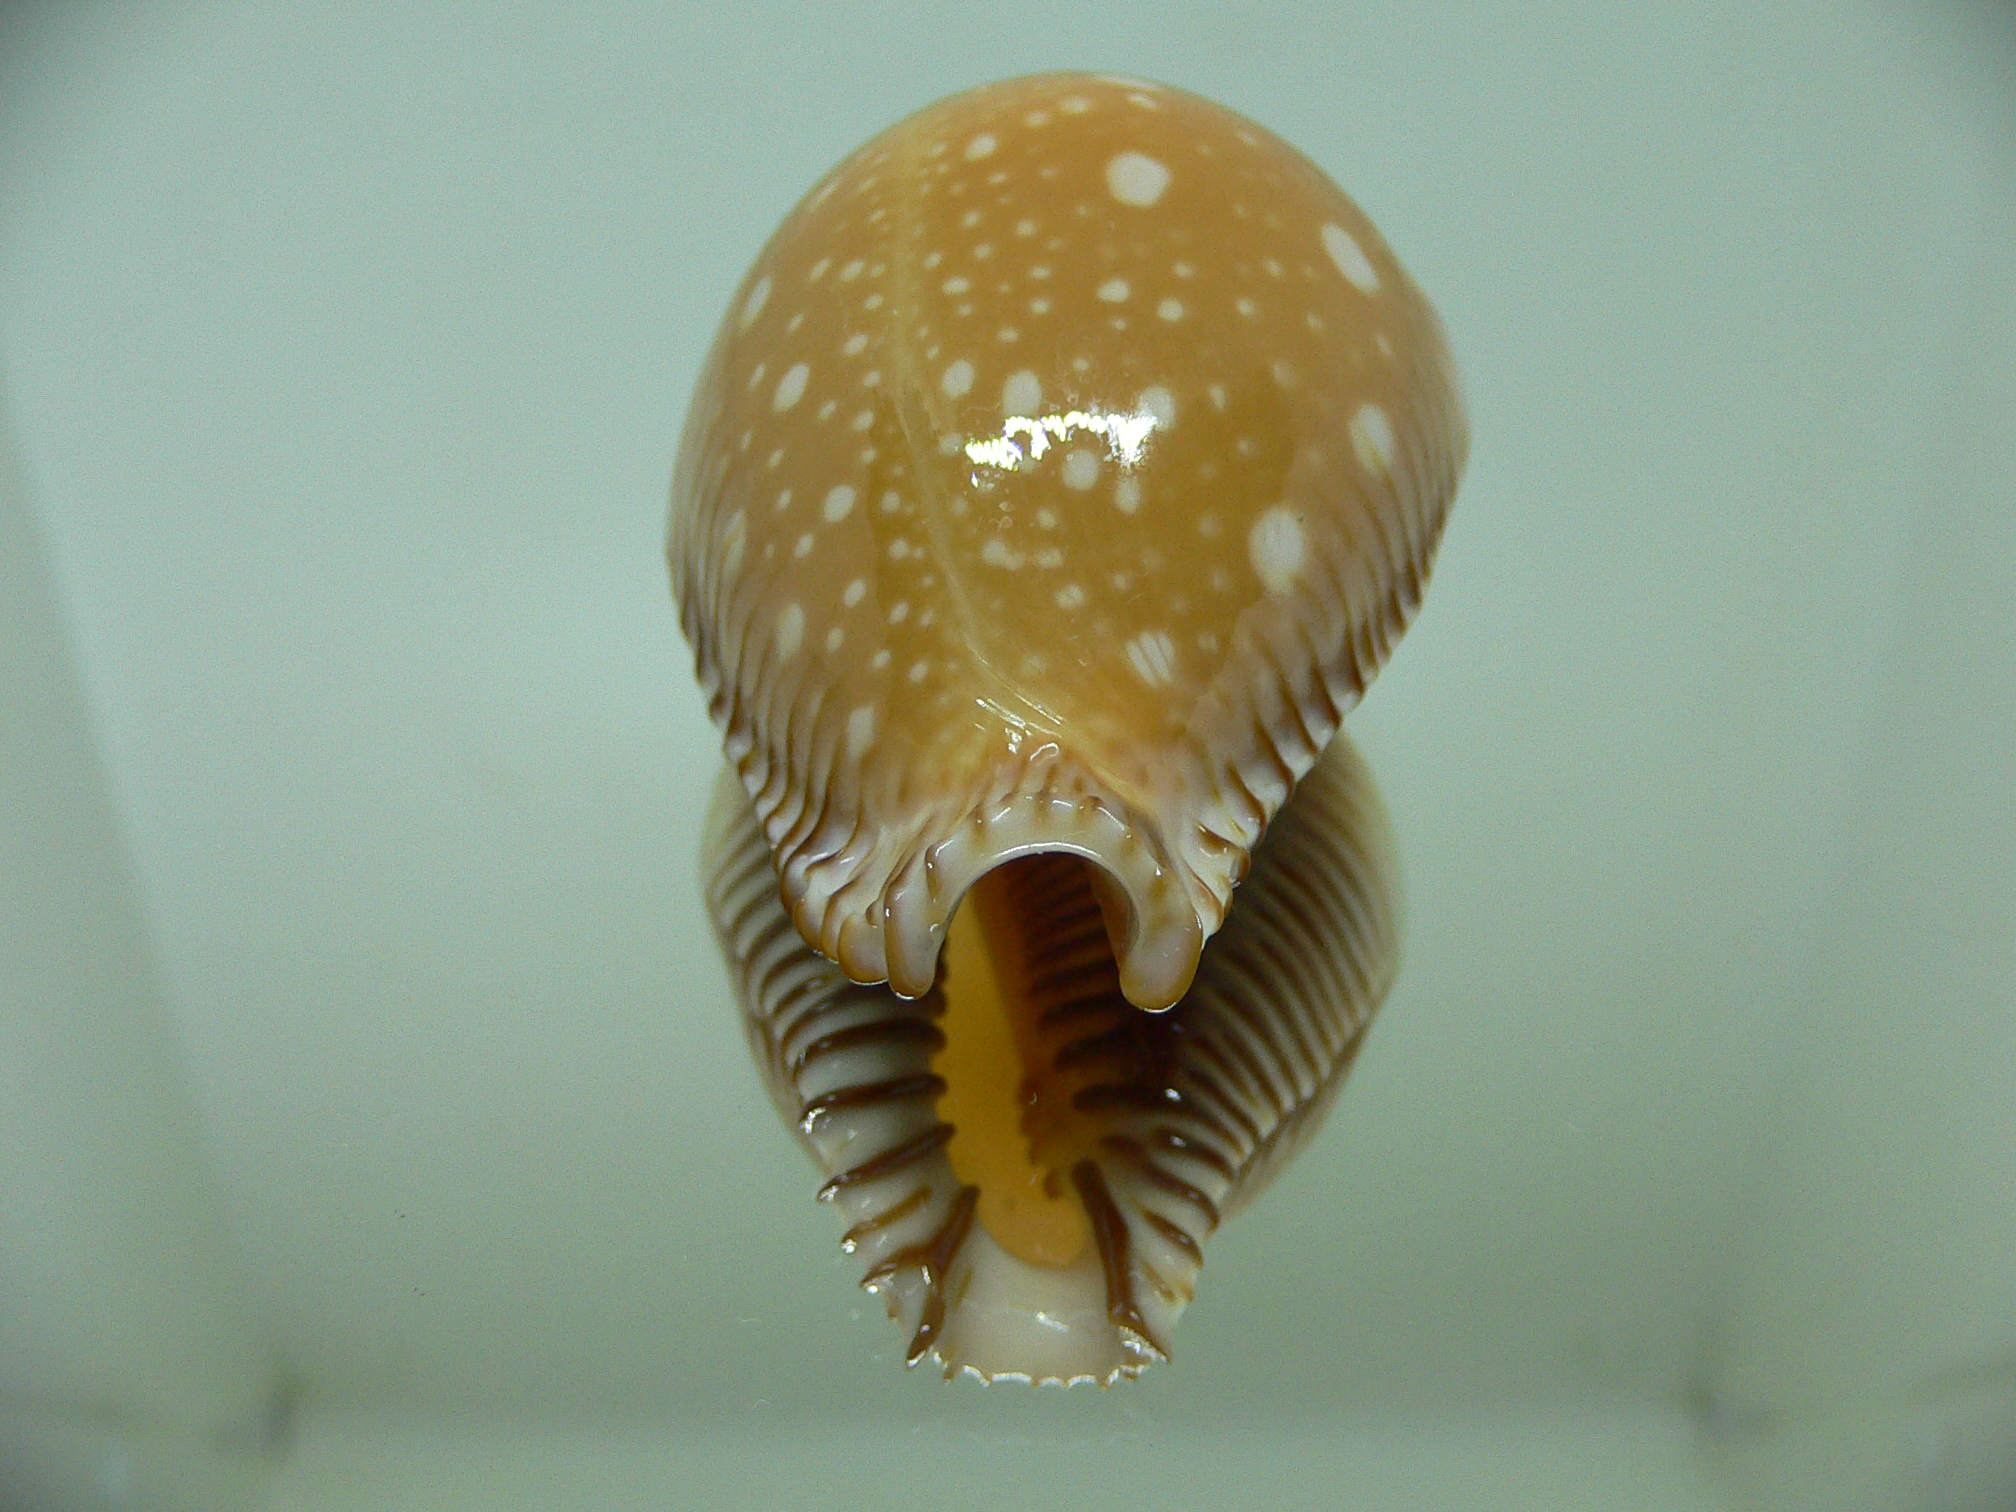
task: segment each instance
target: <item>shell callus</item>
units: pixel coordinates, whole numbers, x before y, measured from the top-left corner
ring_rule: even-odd
[[[1010,80],[944,101],[889,129],[825,176],[771,238],[737,292],[697,385],[675,473],[668,553],[681,620],[729,757],[708,854],[709,897],[772,1095],[813,1149],[869,1278],[912,1327],[911,1357],[1037,1379],[1113,1378],[1163,1354],[1210,1230],[1306,1137],[1342,1076],[1391,972],[1392,920],[1377,799],[1337,729],[1417,607],[1467,447],[1457,383],[1437,318],[1361,212],[1314,166],[1254,124],[1179,90],[1075,73]]]

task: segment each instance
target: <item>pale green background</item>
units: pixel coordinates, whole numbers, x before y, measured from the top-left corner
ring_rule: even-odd
[[[0,1507],[371,1508],[1117,1504],[1415,1508],[2002,1508],[2016,1504],[2016,35],[2007,9],[1944,3],[1118,4],[15,6],[0,26]],[[658,540],[683,400],[734,281],[783,211],[844,150],[917,105],[983,78],[1061,65],[1143,73],[1217,97],[1294,141],[1358,198],[1444,313],[1473,404],[1473,458],[1422,618],[1352,724],[1401,832],[1410,919],[1406,971],[1328,1128],[1264,1202],[1217,1237],[1173,1367],[1108,1395],[944,1386],[903,1372],[879,1308],[856,1294],[810,1170],[760,1096],[698,908],[693,843],[717,752],[674,629]]]

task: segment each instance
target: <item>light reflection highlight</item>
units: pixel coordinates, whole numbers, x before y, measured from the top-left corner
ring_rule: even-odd
[[[1106,442],[1110,458],[1128,469],[1139,465],[1158,420],[1152,412],[1123,413],[1074,411],[1037,417],[1014,415],[1005,420],[1001,436],[969,441],[963,448],[973,464],[1013,471],[1025,460],[1039,460],[1053,444],[1060,444],[1075,433],[1095,434]]]

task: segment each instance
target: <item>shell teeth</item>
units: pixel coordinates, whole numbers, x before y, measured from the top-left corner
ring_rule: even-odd
[[[725,780],[710,822],[707,865],[709,906],[738,983],[756,1058],[777,1105],[826,1175],[817,1195],[847,1222],[841,1244],[906,1333],[905,1361],[986,1380],[1110,1384],[1169,1358],[1172,1330],[1194,1295],[1206,1240],[1305,1144],[1334,1098],[1392,973],[1397,926],[1383,814],[1354,751],[1336,741],[1259,849],[1239,908],[1206,951],[1192,992],[1168,1015],[1143,1015],[1123,1001],[1083,866],[1022,862],[988,895],[1008,919],[1042,922],[1017,981],[1055,1086],[1057,1116],[1074,1121],[1085,1151],[1059,1170],[1089,1223],[1091,1243],[1069,1264],[1040,1265],[1011,1254],[986,1229],[980,1192],[956,1171],[937,1058],[947,1040],[945,983],[914,999],[851,983],[803,943],[782,906],[751,805]]]
[[[1177,866],[1159,839],[1160,829],[1132,805],[1055,755],[1041,763],[1027,763],[996,791],[959,817],[935,823],[908,846],[909,858],[880,892],[880,957],[892,989],[905,996],[921,996],[932,984],[950,917],[976,879],[1013,858],[1037,852],[1067,852],[1096,863],[1097,890],[1112,933],[1124,993],[1139,1006],[1155,1010],[1173,1005],[1190,985],[1208,930],[1221,916],[1215,897]],[[867,965],[873,952],[863,949],[860,964]],[[857,981],[853,962],[842,960]]]

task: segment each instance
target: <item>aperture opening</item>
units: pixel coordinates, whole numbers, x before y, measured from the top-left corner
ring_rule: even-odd
[[[1092,1242],[1092,1229],[1069,1172],[1097,1152],[1101,1121],[1087,1099],[1118,1072],[1139,1073],[1142,1047],[1132,1026],[1147,1019],[1120,992],[1118,967],[1095,887],[1098,868],[1074,854],[1044,853],[1010,860],[982,875],[963,899],[949,925],[942,962],[945,1043],[932,1062],[945,1084],[937,1115],[955,1129],[947,1151],[960,1180],[978,1189],[978,1221],[1004,1250],[1032,1264],[1062,1268],[1077,1263]]]

